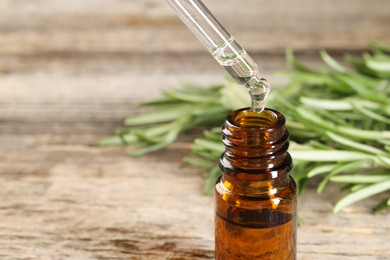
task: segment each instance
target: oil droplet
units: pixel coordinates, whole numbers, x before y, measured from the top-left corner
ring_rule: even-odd
[[[259,113],[263,111],[265,106],[266,99],[270,90],[270,85],[269,83],[265,78],[261,78],[258,82],[249,88],[249,92],[251,97],[251,103],[252,101],[251,107],[254,112],[258,112]]]
[[[264,110],[266,99],[270,90],[270,84],[266,79],[259,76],[258,66],[248,54],[235,42],[232,37],[223,44],[214,50],[212,54],[217,61],[221,64],[238,83],[244,85],[249,91],[252,102],[252,111],[257,112],[261,112]]]

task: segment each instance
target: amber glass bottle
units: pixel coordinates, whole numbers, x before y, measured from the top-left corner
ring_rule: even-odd
[[[222,175],[218,180],[215,187],[215,210],[216,260],[241,259],[273,259],[277,260],[296,259],[296,184],[289,175],[292,164],[292,159],[288,152],[288,132],[285,126],[285,119],[283,115],[276,111],[267,108],[261,113],[252,112],[248,107],[230,113],[223,127],[223,142],[226,148],[221,157],[220,164]]]

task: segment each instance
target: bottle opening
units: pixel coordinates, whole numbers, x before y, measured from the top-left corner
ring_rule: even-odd
[[[288,155],[287,150],[289,145],[288,140],[288,131],[285,125],[285,117],[280,113],[272,109],[266,108],[261,113],[255,112],[249,108],[243,108],[230,113],[222,128],[223,137],[222,140],[225,146],[225,151],[221,159],[220,164],[221,168],[224,173],[231,171],[237,173],[253,174],[266,173],[274,176],[278,175],[282,168],[283,173],[291,168],[291,157]],[[287,166],[281,168],[282,165]]]
[[[266,108],[261,112],[256,112],[248,108],[243,108],[230,113],[227,119],[231,125],[241,128],[255,129],[259,130],[262,129],[266,130],[270,129],[279,128],[285,124],[285,119],[283,115],[276,111],[268,108]]]

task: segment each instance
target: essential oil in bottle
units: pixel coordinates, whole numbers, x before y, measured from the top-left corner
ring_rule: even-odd
[[[288,152],[288,132],[285,125],[285,117],[277,111],[265,108],[263,112],[259,113],[248,108],[244,108],[233,112],[229,114],[222,129],[223,135],[223,142],[226,148],[220,159],[220,166],[222,173],[215,186],[215,216],[216,260],[241,259],[272,259],[277,260],[296,259],[296,184],[289,175],[292,164],[292,159]]]

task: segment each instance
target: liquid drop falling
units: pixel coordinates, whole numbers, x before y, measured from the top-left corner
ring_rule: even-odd
[[[261,77],[260,81],[255,84],[249,88],[249,92],[251,97],[251,107],[254,112],[258,112],[259,113],[263,111],[265,106],[266,99],[270,90],[270,84],[266,79],[262,78]]]
[[[251,97],[252,107],[252,111],[260,113],[264,110],[266,99],[270,90],[270,85],[268,81],[264,78],[259,77],[258,68],[256,64],[251,57],[234,42],[233,38],[232,38],[224,44],[215,49],[213,53],[214,58],[223,66],[236,81],[236,82],[245,86],[248,90]],[[240,51],[236,51],[237,48]]]

